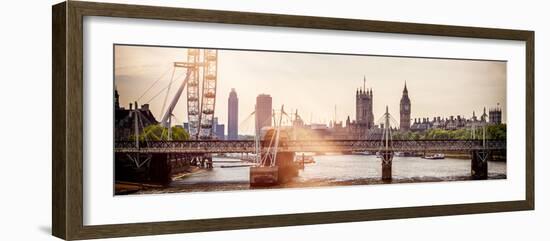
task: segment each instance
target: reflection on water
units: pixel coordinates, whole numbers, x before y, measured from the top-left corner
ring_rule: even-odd
[[[379,179],[381,176],[381,164],[380,159],[375,156],[369,155],[324,155],[314,157],[315,163],[307,164],[304,170],[300,171],[299,176],[292,181],[296,183],[319,182],[331,183],[334,182],[341,182],[370,179]],[[416,180],[428,179],[447,180],[462,180],[470,175],[471,165],[470,160],[462,159],[448,158],[435,160],[423,159],[419,157],[399,157],[395,156],[393,160],[392,171],[394,182],[400,182],[399,180],[415,179]],[[206,185],[214,186],[224,184],[244,184],[237,187],[227,189],[248,189],[249,177],[249,167],[224,168],[220,168],[221,165],[237,165],[240,163],[227,163],[236,161],[235,159],[221,158],[214,158],[214,170],[197,173],[183,179],[172,181],[171,188],[183,188],[192,186],[197,184],[201,184],[196,191],[205,191],[200,189]],[[506,172],[506,162],[488,162],[489,176],[499,176],[499,178],[505,178]],[[205,188],[208,190],[213,190],[210,188]]]

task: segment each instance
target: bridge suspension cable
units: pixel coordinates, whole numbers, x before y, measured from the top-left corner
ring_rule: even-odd
[[[274,166],[276,165],[276,161],[277,155],[280,136],[281,125],[283,117],[286,113],[284,111],[284,104],[281,108],[281,109],[279,117],[277,122],[277,118],[275,110],[272,110],[272,118],[274,122],[274,129],[270,136],[270,141],[268,147],[267,145],[267,150],[262,160],[260,165],[262,166],[266,166],[268,164],[267,161],[270,160],[269,166],[273,167]],[[259,149],[258,145],[255,147]]]
[[[382,140],[385,151],[389,151],[391,147],[392,143],[392,132],[390,122],[391,118],[392,118],[388,110],[388,106],[386,106],[386,111],[384,115],[383,114],[384,122],[383,135]]]
[[[249,127],[248,127],[253,116],[254,118],[255,116],[255,111],[252,111],[246,118],[239,123],[239,132],[243,133],[243,130],[245,134],[249,129],[244,129]]]
[[[148,101],[144,102],[145,103],[147,104],[150,103],[163,93],[168,89],[169,85],[167,85],[161,89],[152,96]],[[174,78],[174,81],[180,79],[185,73],[186,75],[185,71],[184,73],[179,75],[178,77]],[[162,111],[161,114],[162,116]]]
[[[164,114],[161,120],[162,127],[163,126],[169,128],[170,126],[170,120],[169,120],[173,113],[173,111],[178,102],[179,99],[189,79],[190,73],[192,70],[190,72],[189,68],[186,73],[186,77],[182,82],[180,86],[174,96],[174,97],[165,113],[164,110],[164,104],[163,107],[163,111],[162,111]],[[165,104],[167,99],[168,93],[167,94],[165,98]],[[175,68],[174,66],[174,72],[175,70],[176,66]],[[169,86],[171,85],[170,83]]]
[[[138,101],[138,102],[159,82],[162,80],[171,69],[171,67],[168,67],[146,90],[138,97],[136,101]]]

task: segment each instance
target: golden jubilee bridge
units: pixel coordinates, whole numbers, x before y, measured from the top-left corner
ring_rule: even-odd
[[[145,154],[152,153],[185,154],[212,154],[235,153],[257,153],[255,140],[190,140],[188,141],[147,141],[136,147],[136,143],[132,141],[119,141],[115,142],[114,149],[116,153],[141,153]],[[464,152],[486,150],[493,151],[506,149],[506,140],[483,140],[477,139],[467,140],[445,139],[423,140],[391,140],[390,147],[386,150],[396,152],[431,152],[460,151]],[[385,142],[380,140],[338,140],[322,139],[320,140],[290,140],[280,141],[277,146],[279,152],[376,152],[381,150],[385,150]],[[270,147],[270,140],[260,141],[260,148],[259,152],[267,152]]]
[[[170,156],[209,156],[213,154],[236,153],[249,153],[256,154],[255,164],[250,170],[250,185],[267,185],[280,183],[284,175],[283,172],[293,171],[296,176],[296,168],[288,168],[293,165],[294,153],[305,152],[314,152],[318,153],[335,152],[345,153],[362,152],[377,152],[381,158],[382,180],[390,181],[392,177],[392,160],[395,152],[404,152],[408,153],[427,152],[462,152],[470,153],[471,161],[471,179],[486,179],[488,175],[488,157],[495,151],[500,152],[506,150],[506,140],[481,140],[477,139],[463,140],[446,139],[442,140],[392,140],[388,142],[381,140],[326,140],[280,140],[275,149],[272,142],[266,140],[258,142],[251,140],[200,140],[178,141],[150,141],[136,147],[135,142],[115,142],[114,150],[117,155],[140,156],[151,156],[150,161],[155,160],[157,164],[164,165]],[[164,161],[159,163],[159,159]]]

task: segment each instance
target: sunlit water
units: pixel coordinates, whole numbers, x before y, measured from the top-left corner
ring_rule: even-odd
[[[310,164],[306,164],[305,169],[300,171],[299,176],[292,181],[298,183],[302,182],[306,183],[311,181],[328,183],[369,179],[380,179],[381,175],[381,163],[380,159],[372,155],[323,155],[314,157],[315,163]],[[392,171],[394,182],[399,182],[399,180],[411,179],[420,180],[425,179],[450,180],[462,180],[470,175],[471,167],[471,161],[464,159],[448,158],[436,160],[425,159],[418,157],[396,157],[393,158]],[[214,169],[193,174],[185,178],[173,181],[170,186],[173,188],[183,188],[191,186],[195,184],[203,184],[199,186],[222,184],[249,184],[249,167],[220,168],[221,165],[227,166],[244,164],[242,163],[235,163],[236,159],[222,158],[214,158]],[[488,162],[489,176],[499,176],[499,178],[505,178],[506,172],[506,162]],[[242,185],[239,189],[243,189],[247,185]]]

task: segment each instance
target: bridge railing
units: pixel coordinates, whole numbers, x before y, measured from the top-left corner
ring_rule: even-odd
[[[255,148],[254,141],[236,141],[214,140],[192,140],[190,141],[150,141],[146,143],[142,143],[139,148],[136,149],[135,142],[120,141],[116,142],[114,148],[116,152],[129,152],[152,153],[251,153],[255,152]]]
[[[414,151],[465,151],[486,149],[493,150],[506,149],[506,140],[490,140],[486,142],[486,146],[484,148],[482,140],[394,140],[388,150],[393,151],[411,152]],[[312,140],[306,141],[301,140],[297,141],[288,141],[279,144],[278,150],[283,151],[296,152],[300,151],[317,152],[345,152],[368,151],[379,151],[385,149],[384,143],[376,140]]]
[[[114,151],[118,153],[195,153],[255,153],[255,145],[253,140],[193,140],[191,141],[152,141],[140,144],[140,148],[136,148],[135,142],[117,141],[114,145]],[[382,142],[378,140],[288,140],[279,142],[278,151],[283,152],[352,152],[369,151],[373,152],[381,150],[385,147]],[[393,140],[390,149],[392,151],[410,152],[419,151],[466,151],[487,149],[488,150],[506,150],[506,140],[487,140],[484,147],[482,140]],[[270,142],[261,142],[261,152],[266,152]]]

